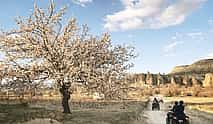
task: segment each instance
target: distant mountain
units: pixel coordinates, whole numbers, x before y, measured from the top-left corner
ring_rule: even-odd
[[[178,66],[174,67],[170,74],[178,75],[189,74],[200,74],[213,73],[213,59],[202,59],[204,60],[200,60],[190,65],[186,65]]]

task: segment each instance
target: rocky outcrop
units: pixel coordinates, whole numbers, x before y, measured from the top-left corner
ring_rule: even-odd
[[[134,78],[134,81],[132,82],[140,82],[144,84],[146,84],[146,74],[142,74],[144,73],[140,74],[135,74],[133,78]]]
[[[192,76],[191,80],[192,86],[198,87],[202,86],[202,79],[198,77]]]
[[[153,86],[159,85],[157,86],[165,84],[169,82],[170,82],[170,78],[169,80],[167,75],[163,75],[159,73],[160,74],[152,74],[148,72],[147,74],[142,73],[140,74],[134,74],[133,79],[131,79],[132,81],[132,83],[140,83],[142,85],[151,85],[149,86],[155,85]]]
[[[203,86],[206,87],[213,87],[213,73],[207,73],[205,76],[205,78],[203,82]]]
[[[162,76],[159,72],[159,74],[157,74],[157,84],[155,85],[159,85],[157,86],[164,84],[165,82],[163,75]]]
[[[172,71],[170,74],[180,75],[191,74],[205,74],[210,72],[213,73],[213,59],[203,59],[205,60],[201,60],[194,63],[190,65],[176,66]]]
[[[154,84],[153,81],[154,83],[153,74],[150,74],[148,71],[146,78],[146,84],[149,85],[153,85]]]
[[[175,85],[176,83],[175,77],[173,75],[171,78],[171,84]]]
[[[153,74],[148,72],[146,75],[145,73],[139,74],[134,74],[133,78],[134,76],[133,82],[135,87],[154,86],[161,86],[167,84],[183,86],[188,87],[197,87],[195,88],[202,87],[213,87],[213,59],[204,59],[206,60],[201,60],[194,63],[190,65],[179,66],[175,67],[171,73],[167,74],[163,74],[157,73],[159,74]]]
[[[133,76],[132,83],[135,83],[130,86],[139,87],[143,87],[148,85],[149,86],[161,86],[167,84],[183,86],[190,87],[200,87],[204,86],[207,87],[211,87],[213,84],[209,83],[212,79],[210,77],[208,73],[206,76],[203,74],[187,74],[181,75],[177,74],[168,74],[168,75],[157,73],[159,74],[152,74],[148,72],[147,74],[143,73],[139,74],[136,74]],[[205,82],[204,80],[205,78]]]
[[[190,86],[192,85],[192,81],[190,77],[189,79],[189,76],[184,76],[182,80],[183,80],[182,83],[183,85]]]
[[[203,81],[205,78],[205,76],[199,75],[168,75],[157,73],[159,74],[153,74],[149,73],[145,74],[143,73],[141,74],[135,74],[133,77],[131,86],[137,87],[141,87],[140,88],[148,85],[151,86],[161,86],[167,84],[183,86],[190,87],[199,87],[203,86]],[[206,81],[208,77],[208,75],[207,74]]]
[[[141,88],[145,86],[146,82],[146,74],[142,74],[144,73],[140,74],[135,74],[131,80],[131,82],[132,82],[130,86],[133,87],[137,88],[135,87],[140,88]]]
[[[171,73],[169,74],[174,74],[182,72],[186,72],[188,67],[190,66],[188,65],[180,65],[182,66],[177,66],[173,68]]]
[[[182,85],[183,83],[183,78],[179,76],[173,76],[171,79],[171,84],[175,84]]]

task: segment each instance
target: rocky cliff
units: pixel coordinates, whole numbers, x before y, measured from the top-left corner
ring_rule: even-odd
[[[197,86],[209,87],[213,87],[213,59],[204,59],[206,60],[201,60],[194,63],[190,65],[176,66],[172,71],[172,72],[166,75],[164,74],[153,74],[148,72],[147,74],[141,73],[143,74],[136,74],[134,77],[134,81],[132,82],[136,83],[140,82],[140,86],[148,85],[151,86],[158,86],[166,84],[179,85],[184,85],[188,87]]]
[[[190,65],[177,66],[168,74],[177,75],[193,74],[201,74],[205,75],[207,73],[213,73],[213,59],[203,59],[205,60],[201,60],[194,63]]]
[[[203,82],[203,86],[206,87],[212,87],[213,89],[213,73],[207,73],[205,76],[205,80]]]

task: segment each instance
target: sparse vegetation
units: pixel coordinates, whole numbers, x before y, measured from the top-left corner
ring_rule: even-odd
[[[140,113],[144,110],[145,106],[144,102],[137,101],[111,102],[110,101],[106,102],[73,102],[70,107],[73,107],[72,114],[67,115],[56,110],[60,110],[60,103],[56,101],[48,102],[40,101],[33,104],[33,103],[29,106],[25,106],[17,104],[0,104],[0,122],[6,124],[16,124],[19,122],[25,122],[38,118],[43,119],[47,118],[56,120],[60,122],[66,123],[81,124],[86,124],[84,123],[91,124],[135,124],[134,122],[140,119]],[[139,123],[142,124],[144,123]]]
[[[213,114],[213,105],[193,105],[189,106],[190,109],[194,109],[200,111],[211,113]]]

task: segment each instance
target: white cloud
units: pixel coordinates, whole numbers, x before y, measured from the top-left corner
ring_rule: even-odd
[[[173,52],[169,52],[171,53],[165,53],[164,56],[169,57],[173,57],[177,55]]]
[[[172,41],[176,40],[176,41],[178,40],[190,42],[190,41],[193,42],[200,42],[206,40],[208,37],[208,32],[204,32],[203,30],[203,32],[199,30],[197,31],[187,32],[183,33],[175,32],[177,33],[173,36],[171,38]]]
[[[208,32],[189,32],[191,33],[186,33],[185,35],[190,38],[194,40],[192,41],[199,41],[197,42],[205,41],[208,37]]]
[[[129,38],[133,38],[135,36],[132,34],[128,34],[127,37]]]
[[[87,6],[85,5],[92,2],[94,1],[92,0],[71,0],[72,2],[83,7]]]
[[[213,53],[210,53],[204,58],[209,59],[213,59]]]
[[[213,25],[213,19],[209,19],[208,22],[209,25]]]
[[[166,44],[163,48],[163,55],[167,57],[172,57],[176,55],[177,48],[181,45],[183,45],[185,43],[182,38],[183,38],[183,34],[176,32],[174,36],[172,36],[170,40],[172,40]]]
[[[169,0],[121,0],[122,4],[124,5],[124,9],[111,15],[107,15],[104,19],[105,23],[104,28],[110,31],[126,30],[144,28],[148,28],[155,29],[162,28],[179,24],[181,24],[190,13],[198,8],[201,4],[205,2],[207,0],[180,0],[173,2],[169,2]]]
[[[200,57],[194,61],[205,59],[213,59],[213,52],[210,52],[204,56]]]
[[[198,36],[202,35],[202,32],[191,32],[186,34],[191,37]]]
[[[192,38],[200,37],[204,35],[203,34],[202,32],[190,32],[192,33],[187,33],[186,35]]]
[[[164,50],[164,52],[168,53],[169,52],[173,52],[174,49],[179,45],[183,44],[183,42],[181,41],[173,41],[171,42],[165,46],[163,50]]]
[[[177,36],[171,36],[173,37],[170,39],[175,40],[177,39]]]

